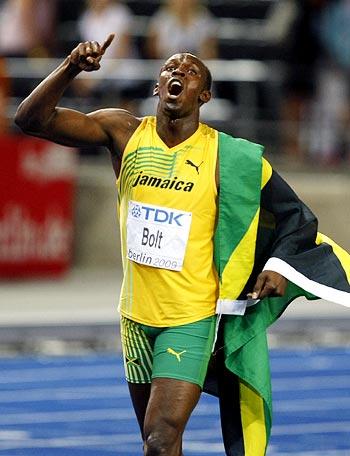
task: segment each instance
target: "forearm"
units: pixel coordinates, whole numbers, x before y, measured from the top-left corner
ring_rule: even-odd
[[[30,132],[42,132],[46,130],[52,118],[55,114],[55,110],[64,92],[73,80],[81,71],[77,66],[71,64],[70,57],[67,57],[64,62],[42,81],[19,106],[15,116],[15,122],[23,131]]]

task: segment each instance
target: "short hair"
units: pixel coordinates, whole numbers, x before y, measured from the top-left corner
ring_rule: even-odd
[[[211,91],[212,85],[213,80],[211,72],[206,64],[199,57],[192,53],[187,51],[183,51],[173,55],[175,56],[176,55],[187,54],[199,61],[203,68],[205,73],[204,90],[206,90]],[[171,59],[173,56],[171,56],[167,61]]]

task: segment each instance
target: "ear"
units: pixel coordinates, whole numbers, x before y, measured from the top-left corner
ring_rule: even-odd
[[[159,94],[159,83],[156,83],[156,84],[153,90],[153,96],[158,96]]]
[[[211,97],[212,96],[210,91],[209,90],[205,90],[203,91],[202,91],[199,97],[200,106],[201,106],[206,103],[210,101]]]

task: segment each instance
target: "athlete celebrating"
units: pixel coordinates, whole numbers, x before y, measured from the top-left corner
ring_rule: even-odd
[[[211,99],[211,74],[205,64],[191,53],[179,53],[169,58],[162,67],[154,91],[159,100],[156,117],[137,118],[123,109],[103,109],[87,114],[68,109],[57,107],[63,93],[80,72],[99,70],[102,56],[115,37],[111,34],[102,45],[96,42],[80,43],[57,69],[50,74],[21,104],[16,115],[16,122],[26,133],[69,146],[104,146],[109,149],[117,181],[121,242],[124,276],[120,298],[121,332],[126,377],[144,443],[144,455],[182,456],[182,436],[187,422],[200,397],[213,347],[217,328],[217,313],[243,313],[242,306],[252,305],[269,296],[284,296],[288,281],[276,270],[260,270],[253,276],[256,229],[252,242],[246,246],[247,256],[239,253],[228,282],[235,285],[234,297],[228,297],[225,272],[214,260],[214,232],[223,226],[219,213],[218,191],[223,199],[226,190],[225,169],[220,168],[218,149],[228,142],[214,129],[199,122],[200,107]],[[259,205],[262,182],[266,187],[272,172],[266,161],[256,154],[259,172],[252,185],[258,189],[256,198]],[[288,220],[276,210],[279,237],[286,238],[287,247],[295,231],[289,229],[288,237],[283,230],[295,215],[295,211],[288,211]],[[242,243],[257,225],[258,211],[243,230]],[[265,452],[266,442],[251,453],[257,456]],[[302,227],[315,227],[312,214]],[[227,454],[232,454],[229,446],[225,443]],[[234,279],[237,270],[241,276]]]

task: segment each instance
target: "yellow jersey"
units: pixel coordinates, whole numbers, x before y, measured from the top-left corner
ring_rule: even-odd
[[[213,238],[217,211],[215,174],[218,146],[218,131],[200,123],[196,132],[183,142],[173,147],[168,147],[156,132],[156,117],[145,117],[130,139],[124,151],[120,173],[117,180],[118,198],[118,214],[120,225],[123,268],[124,274],[121,291],[119,308],[122,315],[132,320],[149,326],[164,327],[175,326],[190,323],[214,315],[218,291],[218,279],[213,260]]]

